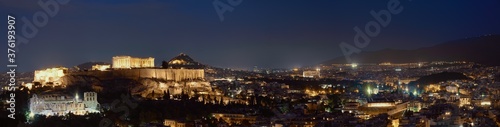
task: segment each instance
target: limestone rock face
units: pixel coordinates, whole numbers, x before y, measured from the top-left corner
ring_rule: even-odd
[[[69,85],[79,85],[83,86],[96,84],[100,84],[101,82],[98,78],[90,76],[79,76],[68,75],[61,77],[60,82],[64,85],[68,86]]]
[[[143,97],[144,97],[153,96],[149,94],[152,94],[154,90],[155,91],[155,95],[158,94],[163,94],[163,89],[160,89],[160,84],[164,83],[153,79],[141,79],[138,81],[142,84],[137,86],[136,86],[131,90],[132,94],[137,95],[137,94],[142,96]]]
[[[204,78],[204,69],[168,69],[148,68],[142,68],[138,69],[124,69],[108,71],[91,71],[77,72],[73,72],[68,75],[81,75],[94,76],[104,80],[110,80],[118,78],[128,78],[132,79],[143,78],[150,78],[166,80],[171,81],[197,80],[203,80]]]
[[[209,93],[211,90],[210,83],[205,81],[188,81],[184,82],[168,81],[160,79],[150,78],[137,78],[133,79],[125,78],[101,79],[97,77],[85,75],[66,75],[60,80],[63,85],[68,86],[74,87],[75,85],[78,87],[91,87],[94,91],[99,92],[104,91],[129,90],[132,95],[139,95],[145,98],[159,98],[164,96],[164,92],[168,91],[172,95],[180,95],[184,90],[185,94],[193,95],[197,92]]]
[[[175,82],[163,81],[155,79],[140,79],[139,81],[141,85],[136,86],[135,85],[131,91],[133,95],[141,95],[142,97],[149,98],[156,98],[161,97],[165,94],[163,93],[167,91],[172,95],[179,95],[184,91],[186,95],[187,94],[192,95],[196,93],[194,92],[206,92],[208,93],[211,89],[211,88],[209,84],[211,83],[202,81],[180,82]],[[153,90],[154,92],[154,97],[153,94]]]

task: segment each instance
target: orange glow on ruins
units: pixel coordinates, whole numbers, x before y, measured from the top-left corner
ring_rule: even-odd
[[[112,67],[110,66],[112,65],[101,65],[97,64],[92,66],[92,70],[95,70],[104,71]]]
[[[42,86],[47,84],[48,83],[53,83],[55,87],[56,86],[61,85],[61,83],[60,78],[64,76],[67,72],[68,69],[63,67],[58,67],[56,68],[50,68],[43,70],[36,70],[34,74],[34,82],[39,82],[43,85]]]
[[[139,58],[128,56],[116,56],[114,57],[113,58],[113,64],[112,68],[121,69],[140,68],[145,68],[154,67],[154,58],[150,57],[146,58]]]

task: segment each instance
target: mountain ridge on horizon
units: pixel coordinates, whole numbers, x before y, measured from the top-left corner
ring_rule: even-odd
[[[358,54],[352,54],[351,57],[352,60],[357,63],[375,63],[390,62],[399,63],[418,62],[441,61],[468,61],[493,66],[500,66],[500,60],[495,59],[500,53],[500,34],[490,35],[481,36],[455,40],[442,43],[433,46],[407,50],[401,49],[393,49],[391,48],[374,51],[364,51]],[[344,56],[341,56],[319,63],[323,65],[338,64],[342,64],[347,63]]]

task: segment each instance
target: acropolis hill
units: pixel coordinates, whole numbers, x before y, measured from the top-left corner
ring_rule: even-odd
[[[140,79],[152,79],[169,82],[192,81],[204,81],[204,66],[194,60],[187,55],[182,53],[178,56],[173,58],[167,62],[163,61],[161,67],[154,67],[154,58],[150,57],[146,58],[139,58],[128,56],[115,56],[112,61],[113,65],[105,64],[97,64],[92,66],[92,69],[78,69],[75,71],[68,71],[68,68],[62,67],[54,68],[50,68],[43,70],[36,70],[34,74],[34,79],[33,84],[27,83],[26,85],[30,87],[34,84],[36,86],[41,85],[41,87],[46,86],[61,86],[70,85],[65,76],[76,77],[81,76],[90,77],[94,77],[100,80],[111,80],[119,78],[123,78],[135,80]]]
[[[32,83],[24,83],[23,85],[29,89],[38,88],[47,88],[52,91],[68,91],[86,89],[100,94],[104,97],[118,95],[113,93],[125,92],[134,95],[138,95],[144,98],[155,99],[164,95],[165,92],[171,95],[181,95],[181,93],[191,96],[197,95],[203,98],[214,101],[222,99],[224,103],[233,102],[241,102],[242,100],[235,99],[223,96],[220,90],[213,90],[210,85],[205,79],[205,66],[195,61],[186,54],[181,54],[167,61],[163,61],[161,67],[155,67],[154,58],[150,57],[146,58],[139,58],[128,56],[113,56],[112,65],[103,63],[97,64],[92,64],[92,67],[86,66],[84,69],[82,65],[73,70],[63,67],[50,68],[42,70],[36,70],[34,74],[34,79]],[[55,89],[50,87],[56,87]]]

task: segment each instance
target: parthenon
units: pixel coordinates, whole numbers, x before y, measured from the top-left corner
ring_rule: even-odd
[[[146,58],[139,58],[128,56],[116,56],[112,58],[113,64],[112,63],[112,68],[117,69],[122,69],[139,68],[143,68],[154,67],[154,58],[150,57]]]

